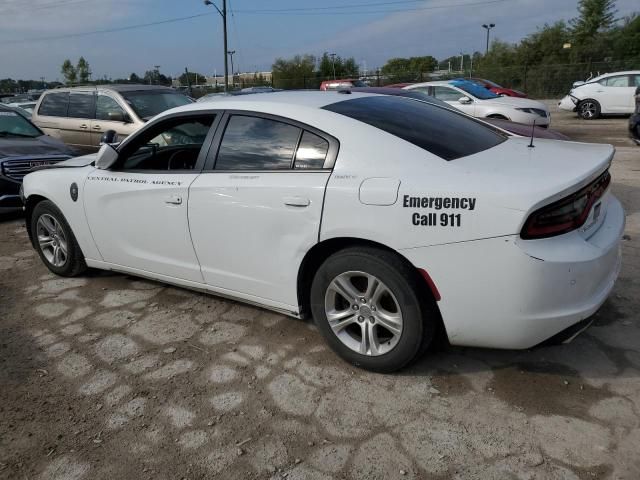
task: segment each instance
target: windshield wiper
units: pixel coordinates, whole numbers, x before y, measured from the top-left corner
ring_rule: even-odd
[[[35,136],[24,134],[12,132],[4,131],[0,131],[0,136],[5,136],[3,137],[9,136],[13,136],[23,138],[36,138]]]

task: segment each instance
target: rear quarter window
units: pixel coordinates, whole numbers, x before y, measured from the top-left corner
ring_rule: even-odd
[[[415,145],[448,161],[475,154],[489,149],[505,141],[509,137],[497,130],[460,113],[428,103],[408,98],[385,96],[372,96],[343,101],[325,106],[323,109],[341,114],[380,129]]]
[[[69,92],[60,92],[58,93],[51,93],[45,94],[38,111],[38,115],[49,116],[66,117],[67,115],[69,100]]]

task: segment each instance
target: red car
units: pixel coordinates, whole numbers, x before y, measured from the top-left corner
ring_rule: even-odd
[[[504,87],[493,82],[485,79],[475,78],[470,78],[469,80],[478,84],[486,88],[496,94],[499,95],[514,97],[526,98],[528,96],[526,94],[520,91]]]

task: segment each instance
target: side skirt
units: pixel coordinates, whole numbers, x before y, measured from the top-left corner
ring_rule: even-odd
[[[259,297],[244,294],[234,291],[216,287],[202,283],[185,280],[146,271],[92,259],[84,258],[88,267],[93,268],[124,273],[185,288],[196,291],[211,294],[231,300],[276,312],[288,316],[299,319],[302,318],[299,309],[297,310],[292,306],[275,302]]]

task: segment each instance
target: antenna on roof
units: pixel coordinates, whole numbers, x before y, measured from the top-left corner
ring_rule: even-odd
[[[535,120],[534,118],[532,129],[530,143],[528,146],[528,148],[535,148],[534,143],[533,145],[535,130]]]

